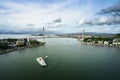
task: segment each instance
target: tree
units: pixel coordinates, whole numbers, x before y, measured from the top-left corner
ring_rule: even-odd
[[[0,44],[0,48],[3,49],[7,49],[8,47],[8,43],[6,42],[1,42]]]
[[[117,34],[116,33],[114,37],[116,38],[120,38],[120,33]]]

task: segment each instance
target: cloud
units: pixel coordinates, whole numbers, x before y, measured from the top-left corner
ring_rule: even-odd
[[[72,19],[77,19],[78,16],[83,16],[84,11],[82,14],[80,11],[68,8],[65,8],[65,6],[70,5],[72,5],[74,1],[74,4],[78,2],[76,1],[80,1],[78,0],[73,1],[71,0],[67,0],[65,1],[63,0],[62,3],[60,0],[60,4],[57,0],[55,3],[49,3],[49,0],[46,4],[46,2],[40,2],[38,3],[33,0],[33,2],[30,2],[29,0],[20,2],[16,0],[17,1],[10,0],[8,1],[1,1],[0,4],[0,24],[5,25],[6,27],[6,29],[11,29],[11,26],[15,28],[17,29],[15,30],[27,30],[24,28],[32,28],[34,26],[40,28],[44,26],[47,22],[51,22],[50,26],[56,28],[57,28],[65,24],[70,24],[68,23],[73,24],[71,23],[76,21]],[[74,14],[73,12],[74,10]],[[72,17],[71,15],[72,13]],[[64,1],[64,4],[63,2]],[[71,21],[72,20],[74,21]],[[26,24],[28,25],[25,25]],[[34,24],[36,25],[33,25]]]
[[[35,24],[28,24],[25,26],[35,26]]]
[[[47,26],[47,29],[54,28],[59,28],[66,25],[66,24],[61,23],[57,23],[55,24],[51,24]]]
[[[62,19],[60,18],[58,18],[52,21],[55,23],[58,23],[62,22]]]
[[[54,24],[53,27],[54,28],[58,28],[64,26],[68,25],[67,24],[59,23],[58,24]]]
[[[101,10],[98,14],[111,14],[114,13],[112,14],[116,13],[120,13],[120,2],[114,5]]]
[[[88,19],[92,16],[93,16],[96,11],[96,7],[98,11],[100,6],[96,5],[96,2],[94,2],[91,0],[0,0],[0,25],[6,26],[1,29],[8,30],[22,31],[31,30],[37,30],[42,29],[43,26],[47,28],[49,30],[55,30],[61,32],[71,32],[76,31],[76,33],[79,29],[74,26],[78,25],[75,23],[80,19],[84,18],[84,19],[79,21],[79,24],[85,25],[83,24],[90,25],[100,25],[104,24],[105,26],[106,22],[108,24],[112,22],[112,21],[113,20],[114,24],[119,23],[119,18],[117,15],[120,13],[112,13],[112,14],[114,17],[109,17],[109,18],[105,16],[101,16],[101,17],[90,20]],[[116,16],[116,18],[117,19],[113,19],[111,18],[113,18]],[[107,21],[111,19],[112,19],[112,20],[111,21]],[[101,2],[99,5],[103,2],[101,1],[99,2]],[[101,14],[99,15],[104,15],[102,14]],[[90,14],[85,14],[88,13]],[[74,30],[72,29],[75,28]]]
[[[111,25],[115,25],[120,24],[120,2],[111,6],[101,10],[99,13],[100,15],[104,15],[105,16],[106,14],[106,17],[101,17],[99,21],[103,24]]]
[[[99,18],[91,19],[90,20],[84,19],[79,21],[79,24],[82,25],[115,25],[120,24],[120,16],[114,16],[116,17],[112,16],[107,17],[109,16],[105,17],[107,16],[100,16]]]
[[[96,17],[92,19],[81,19],[79,22],[80,25],[115,25],[120,24],[120,3],[118,3],[114,5],[104,9],[100,10],[101,11],[97,13],[97,16],[99,17]],[[107,15],[106,16],[106,14],[107,14]],[[98,15],[99,15],[100,16],[98,16]]]
[[[57,18],[53,20],[53,21],[46,23],[46,25],[48,29],[53,28],[58,28],[62,26],[64,26],[64,24],[62,22],[62,18]]]
[[[78,24],[83,25],[94,25],[94,21],[91,21],[87,19],[82,18],[84,19],[81,19],[78,23]]]

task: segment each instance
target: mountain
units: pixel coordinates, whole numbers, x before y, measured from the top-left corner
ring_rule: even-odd
[[[0,30],[0,34],[42,34],[44,32],[42,30],[36,31],[4,31]],[[85,32],[84,31],[84,35],[91,36],[113,36],[115,34],[111,33],[104,33],[90,32]],[[49,31],[45,31],[45,34],[56,34],[69,35],[82,35],[83,33],[78,33],[80,32],[76,33],[65,33],[57,32]]]
[[[111,33],[103,33],[91,32],[84,32],[84,35],[91,36],[113,36],[115,34]],[[72,34],[67,34],[70,35],[83,35],[83,33],[70,33]]]
[[[1,29],[0,34],[42,34],[44,32],[42,30],[38,31],[2,31]],[[45,31],[45,34],[58,34],[58,32],[49,31]],[[59,33],[61,34],[60,31]]]

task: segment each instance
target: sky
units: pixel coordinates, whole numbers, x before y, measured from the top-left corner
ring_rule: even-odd
[[[108,33],[120,33],[120,1],[118,0],[0,0],[0,31],[12,31],[16,32],[29,31],[41,31],[43,27],[47,31],[59,33],[71,33],[82,32],[83,28],[85,31],[85,32],[89,32]]]

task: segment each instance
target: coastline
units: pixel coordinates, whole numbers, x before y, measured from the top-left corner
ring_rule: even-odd
[[[15,51],[19,50],[23,50],[24,49],[36,47],[41,46],[45,44],[45,42],[40,42],[40,44],[38,45],[31,45],[29,46],[17,47],[9,49],[0,50],[0,55],[3,54]]]
[[[81,44],[89,45],[100,46],[104,47],[105,46],[112,47],[116,47],[120,48],[120,46],[118,45],[106,45],[97,43],[87,42],[81,42]]]

